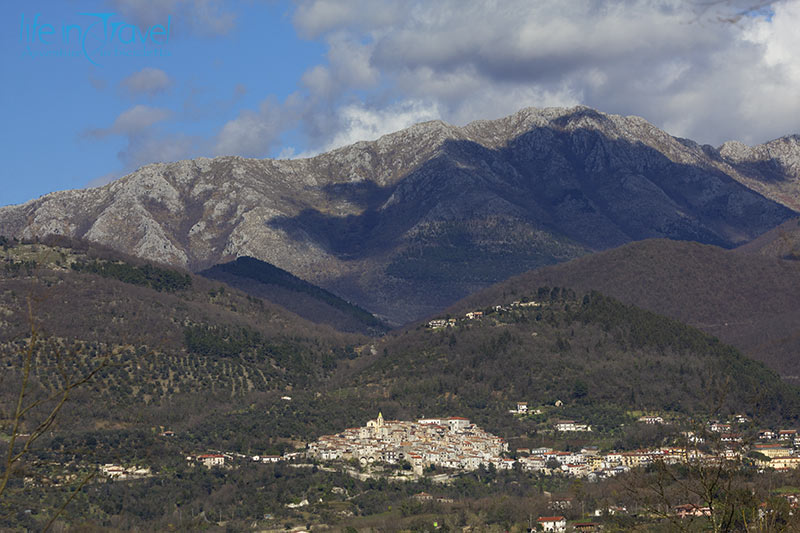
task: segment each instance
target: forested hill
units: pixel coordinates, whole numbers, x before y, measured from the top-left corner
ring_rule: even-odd
[[[758,254],[783,259],[800,262],[800,218],[795,218],[785,222],[744,245],[736,248],[737,252],[749,254]]]
[[[563,289],[536,288],[482,301],[483,318],[468,320],[459,314],[454,326],[435,329],[421,326],[374,339],[341,333],[306,321],[278,307],[197,276],[142,262],[126,262],[108,251],[6,242],[3,275],[3,357],[14,356],[26,334],[25,294],[34,296],[37,325],[53,347],[81,354],[80,359],[107,352],[114,353],[114,366],[104,371],[92,394],[109,400],[91,416],[133,421],[146,419],[178,400],[190,402],[196,411],[213,400],[224,410],[238,410],[243,402],[255,401],[242,415],[249,425],[256,417],[264,432],[279,437],[306,438],[359,423],[379,409],[392,418],[463,413],[508,436],[516,427],[506,411],[515,400],[550,404],[559,399],[576,409],[618,414],[634,409],[710,415],[718,411],[747,413],[759,420],[794,418],[800,413],[797,390],[783,383],[774,372],[696,329],[602,295]],[[272,396],[287,390],[303,400],[287,410],[271,407]],[[42,348],[41,387],[49,387],[47,350]],[[541,300],[541,306],[512,305],[514,301]],[[193,424],[189,418],[178,416],[176,424]],[[141,409],[153,407],[151,416]]]
[[[56,238],[47,244],[4,241],[0,270],[0,357],[9,358],[21,352],[31,331],[31,318],[40,341],[41,361],[33,368],[37,380],[45,388],[57,385],[47,374],[54,370],[52,357],[57,353],[70,353],[76,371],[89,367],[90,360],[113,353],[113,362],[93,387],[108,409],[120,408],[113,416],[118,419],[140,416],[130,408],[169,401],[179,395],[213,393],[229,400],[252,392],[280,390],[302,384],[318,383],[335,367],[337,358],[356,356],[351,347],[363,343],[362,336],[340,333],[325,325],[314,324],[270,302],[246,294],[221,283],[168,267],[121,255],[95,245]],[[30,318],[27,308],[29,301],[33,312]]]
[[[503,308],[481,307],[484,317],[470,320],[461,315],[454,326],[433,329],[423,326],[387,338],[381,352],[353,378],[353,386],[376,391],[393,401],[381,401],[384,415],[401,417],[416,414],[464,413],[505,434],[502,425],[513,424],[504,412],[518,400],[534,405],[552,404],[559,399],[596,421],[608,418],[604,415],[634,409],[708,415],[745,412],[760,419],[796,418],[800,412],[800,390],[781,381],[774,372],[714,338],[674,320],[624,304],[595,292],[583,295],[567,289],[540,289],[527,294],[530,299],[542,302],[540,306],[510,306],[511,301],[492,301]]]
[[[254,296],[272,301],[312,322],[328,324],[339,330],[375,335],[386,332],[389,328],[377,318],[362,308],[345,300],[330,292],[269,263],[245,256],[230,262],[221,264],[200,272],[202,276],[223,282]]]
[[[800,384],[800,337],[797,332],[800,316],[800,262],[694,243],[660,239],[633,243],[557,265],[527,272],[472,295],[451,308],[449,312],[462,314],[476,305],[516,298],[534,288],[545,285],[573,287],[577,290],[598,290],[623,302],[662,314],[694,326],[735,346],[751,357],[767,364],[787,379]]]

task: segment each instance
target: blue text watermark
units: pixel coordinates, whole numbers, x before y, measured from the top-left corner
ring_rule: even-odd
[[[57,24],[38,13],[31,15],[21,15],[19,40],[23,45],[23,55],[30,57],[83,57],[96,66],[101,66],[105,59],[119,57],[166,57],[170,55],[166,47],[170,39],[172,19],[169,15],[163,24],[155,24],[146,28],[141,28],[118,18],[116,13],[79,13],[73,21]]]

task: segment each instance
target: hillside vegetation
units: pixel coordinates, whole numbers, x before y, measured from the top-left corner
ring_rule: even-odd
[[[751,357],[767,364],[785,379],[800,383],[800,332],[797,327],[800,321],[800,262],[694,243],[660,239],[633,243],[562,264],[536,270],[514,277],[469,297],[452,308],[452,313],[462,313],[482,303],[515,299],[541,285],[573,287],[577,290],[596,290],[626,303],[661,314],[694,326],[735,346]]]
[[[386,332],[389,328],[377,318],[360,307],[345,300],[328,291],[299,278],[289,272],[263,261],[249,257],[240,257],[234,261],[218,265],[200,272],[202,276],[223,282],[254,296],[272,301],[313,322],[328,324],[341,331],[347,331],[374,335]]]
[[[636,429],[636,413],[656,412],[681,423],[744,413],[758,425],[796,426],[800,414],[800,392],[764,366],[699,330],[598,293],[551,286],[527,287],[512,297],[486,298],[469,310],[481,310],[484,316],[470,320],[458,313],[451,327],[416,326],[377,338],[342,333],[305,320],[273,304],[205,278],[76,243],[22,243],[6,241],[0,274],[0,367],[4,370],[0,401],[0,453],[4,445],[30,327],[25,310],[30,295],[40,339],[34,351],[31,399],[59,389],[62,364],[80,375],[107,354],[110,363],[72,397],[51,430],[37,443],[11,484],[13,498],[0,502],[0,527],[41,524],[67,497],[75,481],[108,463],[150,466],[154,477],[131,482],[91,483],[70,505],[64,519],[75,525],[88,519],[107,528],[162,530],[180,522],[191,530],[228,520],[242,528],[267,514],[303,522],[350,523],[338,510],[374,517],[423,490],[431,491],[430,482],[391,486],[384,480],[355,481],[341,473],[310,468],[306,473],[284,465],[252,465],[251,455],[279,454],[300,449],[318,436],[360,426],[380,412],[389,419],[411,420],[424,416],[465,416],[517,446],[556,445],[576,450],[592,441],[605,449],[629,450],[662,443],[670,431]],[[479,506],[470,511],[479,520],[502,523],[479,509],[509,510],[505,496],[526,497],[544,490],[565,490],[571,485],[563,478],[536,478],[526,473],[481,471],[460,478],[442,492]],[[222,449],[240,463],[232,470],[207,470],[186,463],[186,456]],[[552,421],[569,417],[593,425],[592,437],[554,434]],[[523,418],[508,412],[520,400],[539,411]],[[313,513],[288,509],[305,498],[314,498]],[[40,515],[15,514],[15,508],[38,508]],[[545,511],[545,500],[533,497],[528,502]],[[417,517],[423,507],[410,506],[405,513]],[[37,484],[35,490],[26,489],[26,478]],[[172,280],[164,286],[151,280]]]

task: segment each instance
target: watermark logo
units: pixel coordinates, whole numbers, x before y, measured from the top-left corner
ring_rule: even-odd
[[[170,55],[166,47],[170,39],[172,19],[169,15],[164,24],[155,24],[147,28],[142,28],[119,19],[115,13],[79,13],[75,20],[68,23],[55,24],[37,13],[32,15],[21,14],[19,39],[23,46],[23,55],[30,57],[83,57],[96,66],[101,66],[104,60],[117,57],[166,57]]]

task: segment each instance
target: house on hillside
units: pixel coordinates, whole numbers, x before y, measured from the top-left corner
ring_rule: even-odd
[[[759,431],[758,438],[760,440],[772,440],[776,438],[776,434],[772,430],[767,429]]]
[[[225,462],[225,456],[220,454],[205,454],[197,456],[196,460],[208,468],[223,466]]]
[[[711,511],[709,507],[703,507],[693,504],[686,504],[682,505],[679,505],[673,508],[675,515],[682,519],[688,517],[694,517],[711,516]]]
[[[564,516],[553,516],[549,517],[539,517],[537,520],[537,525],[541,526],[542,530],[546,532],[551,532],[562,533],[566,532],[566,520]]]
[[[468,419],[461,417],[450,417],[447,419],[447,423],[451,431],[461,431],[465,429],[470,425],[470,421]]]
[[[428,324],[427,324],[429,328],[434,329],[443,328],[448,326],[448,321],[445,319],[436,319],[429,321]]]
[[[720,438],[720,442],[728,442],[728,443],[732,442],[741,443],[743,440],[742,435],[737,433],[723,433]]]
[[[557,421],[554,427],[557,431],[562,432],[591,432],[591,428],[588,424],[579,423],[573,420],[561,420]]]
[[[508,411],[513,414],[526,414],[528,411],[528,407],[527,402],[520,402],[518,401],[516,405],[516,409],[515,409]]]
[[[654,425],[657,424],[662,424],[665,422],[661,416],[641,416],[637,421],[642,423]]]
[[[772,468],[776,470],[784,470],[795,469],[800,468],[800,456],[790,456],[778,456],[771,458],[769,465]]]
[[[118,465],[112,464],[106,464],[101,467],[101,472],[106,476],[112,479],[125,479],[125,471],[124,467]]]
[[[791,455],[791,450],[779,444],[755,444],[752,449],[756,452],[760,453],[770,458],[781,457],[787,456]]]

